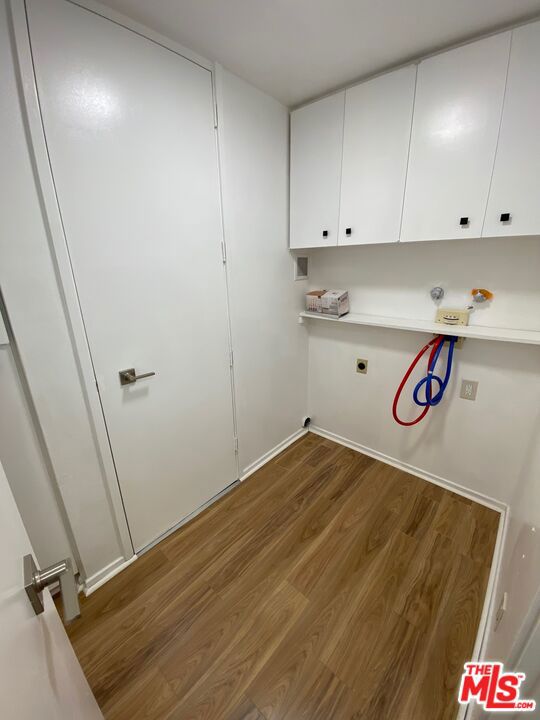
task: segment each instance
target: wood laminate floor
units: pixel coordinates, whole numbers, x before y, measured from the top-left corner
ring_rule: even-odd
[[[83,618],[69,627],[70,639],[107,720],[452,720],[457,713],[456,690],[464,661],[470,659],[480,619],[499,521],[499,514],[425,481],[310,433],[306,435],[214,505],[147,553],[83,602]]]

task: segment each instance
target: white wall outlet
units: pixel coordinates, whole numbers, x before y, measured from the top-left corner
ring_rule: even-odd
[[[476,400],[478,385],[478,381],[462,380],[461,385],[460,398],[474,401]]]

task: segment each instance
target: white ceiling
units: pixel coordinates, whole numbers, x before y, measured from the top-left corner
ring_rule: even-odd
[[[104,0],[105,4],[178,42],[211,60],[216,60],[241,77],[288,105],[295,105],[362,77],[440,48],[540,14],[540,0]]]

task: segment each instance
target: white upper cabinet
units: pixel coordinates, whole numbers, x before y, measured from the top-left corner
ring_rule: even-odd
[[[452,239],[481,236],[495,154],[502,110],[510,47],[510,31],[428,58],[419,64],[401,236],[402,241]]]
[[[290,248],[300,248],[337,245],[338,232],[339,200],[343,136],[344,91],[297,110],[291,114],[291,167],[290,190]]]
[[[513,30],[510,61],[501,128],[489,200],[484,224],[483,235],[488,236],[540,234],[540,130],[539,126],[540,104],[540,22],[536,22]]]
[[[346,90],[340,216],[338,245],[397,242],[399,238],[411,127],[416,75],[416,66],[410,66],[381,76]]]

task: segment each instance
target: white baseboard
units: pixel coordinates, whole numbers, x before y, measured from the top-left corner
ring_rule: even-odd
[[[246,467],[243,474],[240,478],[242,482],[277,455],[298,439],[307,434],[308,429],[304,428],[300,428],[300,429],[281,442],[272,449],[267,452],[257,460]]]
[[[501,513],[505,513],[509,507],[506,504],[477,491],[471,490],[445,478],[438,476],[380,452],[362,445],[354,441],[344,438],[332,432],[316,426],[310,426],[309,431],[367,455],[409,473],[442,487]]]
[[[126,568],[136,560],[138,556],[135,554],[127,560],[121,556],[93,575],[86,579],[83,585],[83,591],[86,597],[90,595],[109,580]]]

